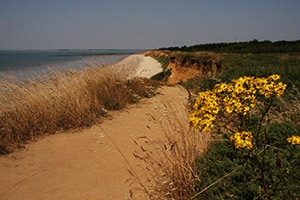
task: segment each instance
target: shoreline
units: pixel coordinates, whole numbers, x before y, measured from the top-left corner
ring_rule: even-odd
[[[149,78],[163,71],[160,63],[152,57],[143,55],[142,53],[137,53],[135,54],[130,54],[124,55],[118,54],[112,55],[96,55],[92,56],[88,55],[84,56],[80,59],[53,64],[49,64],[36,67],[27,67],[15,69],[7,70],[0,70],[2,74],[2,79],[6,74],[10,77],[15,77],[24,80],[33,78],[37,78],[40,76],[51,76],[51,72],[55,71],[58,72],[67,70],[76,70],[80,71],[88,69],[91,67],[106,67],[113,68],[113,70],[125,72],[130,78],[137,77],[142,77]]]

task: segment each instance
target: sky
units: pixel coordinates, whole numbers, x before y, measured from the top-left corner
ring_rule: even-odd
[[[0,50],[31,49],[153,49],[164,47],[179,46],[211,43],[249,41],[255,39],[260,41],[267,40],[273,41],[284,40],[300,40],[300,0],[0,0]]]

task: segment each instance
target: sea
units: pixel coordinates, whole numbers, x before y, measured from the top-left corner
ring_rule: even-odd
[[[77,70],[82,70],[92,66],[110,65],[117,62],[121,60],[127,56],[145,51],[144,49],[57,49],[55,50],[0,50],[0,78],[2,79],[5,77],[11,76],[16,77],[20,79],[26,79],[35,77],[41,75],[46,75],[50,74],[54,71]]]

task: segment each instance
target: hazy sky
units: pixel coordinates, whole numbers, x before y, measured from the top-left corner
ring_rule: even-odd
[[[190,45],[206,43],[221,42],[248,41],[253,39],[274,41],[279,40],[300,40],[300,0],[0,0],[0,49],[44,49],[75,48],[140,48],[147,49],[163,47]]]

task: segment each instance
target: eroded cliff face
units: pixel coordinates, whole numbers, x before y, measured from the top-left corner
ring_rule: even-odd
[[[169,69],[171,70],[171,74],[168,79],[168,83],[171,84],[175,84],[181,82],[186,82],[188,79],[196,77],[202,77],[204,76],[211,77],[222,72],[225,68],[225,66],[217,62],[209,57],[208,58],[196,59],[198,58],[189,57],[181,59],[178,59],[174,57],[170,57],[170,62],[168,67],[167,70]]]
[[[185,82],[189,79],[196,77],[201,77],[205,76],[208,77],[212,77],[220,73],[225,69],[225,65],[220,62],[217,58],[208,54],[199,56],[201,57],[195,57],[192,55],[182,57],[180,56],[173,56],[170,52],[164,51],[149,51],[144,53],[144,55],[149,56],[164,56],[169,57],[170,61],[168,66],[166,70],[170,70],[171,73],[167,81],[168,84],[176,84],[180,82]]]

